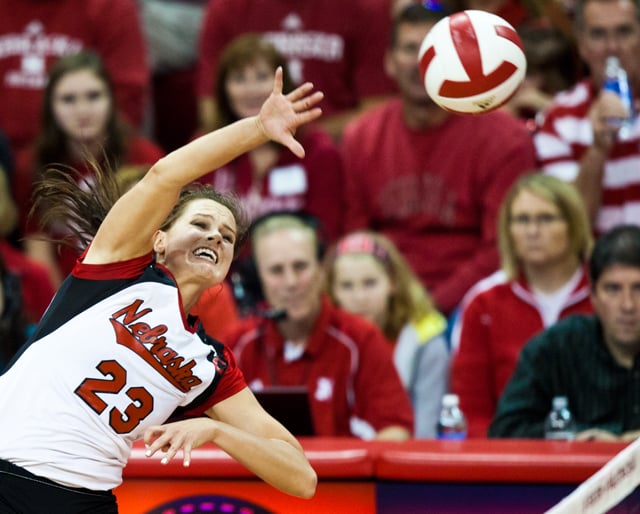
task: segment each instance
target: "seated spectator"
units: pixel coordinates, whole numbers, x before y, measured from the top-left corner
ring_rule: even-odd
[[[284,147],[271,141],[247,153],[199,180],[200,183],[211,184],[215,189],[225,192],[231,191],[239,195],[248,214],[253,219],[269,212],[285,210],[297,211],[303,210],[319,218],[331,239],[336,238],[342,231],[344,204],[341,194],[344,182],[342,160],[339,150],[328,133],[315,124],[300,128],[296,136],[305,149],[305,157],[301,159]],[[270,42],[255,34],[245,34],[231,41],[221,54],[216,75],[215,94],[218,116],[215,123],[206,130],[211,131],[245,117],[255,115],[272,90],[274,71],[279,66],[283,67],[285,93],[292,89],[293,83],[287,70],[286,61]]]
[[[499,401],[497,411],[488,431],[490,437],[505,437],[544,438],[544,422],[555,396],[566,396],[578,430],[575,440],[631,441],[640,435],[640,412],[638,408],[638,394],[640,383],[640,226],[622,225],[600,236],[597,240],[589,261],[591,298],[595,313],[591,315],[574,315],[563,319],[530,340],[522,350],[517,366]]]
[[[0,5],[0,40],[2,44],[0,61],[0,124],[8,137],[13,151],[16,155],[23,149],[31,145],[40,128],[39,117],[48,74],[52,66],[59,58],[90,48],[100,55],[113,80],[116,101],[119,109],[134,126],[142,127],[147,101],[149,74],[146,51],[136,0],[1,0]]]
[[[502,269],[478,283],[466,294],[452,332],[454,355],[452,370],[452,390],[459,395],[461,407],[468,419],[468,433],[470,437],[484,437],[496,409],[499,397],[516,366],[520,350],[532,336],[569,314],[592,312],[585,266],[592,242],[588,219],[578,193],[572,186],[553,177],[541,174],[522,176],[512,187],[502,203],[499,216],[498,237]]]
[[[532,26],[522,26],[518,31],[524,47],[527,65],[525,78],[513,97],[507,102],[503,108],[521,119],[532,132],[536,129],[536,118],[552,105],[554,95],[572,86],[576,83],[579,73],[577,51],[572,41],[556,29],[548,27]]]
[[[530,135],[518,119],[501,110],[478,116],[458,116],[441,109],[428,96],[419,72],[418,53],[423,39],[444,14],[417,4],[406,7],[395,19],[385,61],[387,71],[396,81],[401,95],[372,109],[355,120],[345,129],[343,144],[346,184],[345,230],[369,229],[381,233],[393,241],[432,295],[438,309],[447,316],[451,314],[469,287],[499,267],[496,239],[497,210],[505,192],[520,175],[533,169],[535,164],[533,143]]]
[[[5,309],[15,308],[19,305],[20,315],[28,330],[38,322],[44,313],[54,295],[55,291],[47,270],[45,266],[32,260],[23,252],[11,243],[7,238],[13,231],[17,222],[17,209],[9,192],[8,181],[2,167],[0,165],[0,256],[3,266],[2,279],[10,282],[4,283],[5,293],[14,292],[12,301],[5,300]],[[17,280],[17,286],[13,285]]]
[[[54,245],[38,237],[39,228],[36,223],[27,224],[27,220],[33,186],[47,165],[53,163],[70,166],[79,172],[79,180],[87,180],[92,174],[91,161],[115,170],[124,165],[151,165],[164,154],[153,142],[141,136],[120,119],[116,110],[110,77],[99,56],[92,52],[86,51],[62,58],[52,66],[44,94],[41,124],[39,134],[34,146],[26,149],[17,155],[17,171],[14,184],[14,196],[21,211],[21,223],[23,234],[29,237],[25,243],[25,251],[35,259],[47,265],[54,283],[58,286],[74,265],[78,253],[67,249],[58,254]],[[69,234],[57,232],[55,227],[46,227],[47,231],[59,239],[64,239]]]
[[[304,0],[281,0],[274,2],[259,0],[208,0],[199,42],[199,61],[198,80],[199,110],[202,126],[207,126],[215,116],[214,90],[212,86],[221,52],[232,39],[244,33],[257,33],[270,40],[287,60],[289,70],[296,85],[309,81],[325,94],[321,105],[323,116],[319,123],[338,141],[345,123],[353,117],[394,92],[394,85],[384,74],[381,66],[390,20],[389,0]]]
[[[151,133],[154,140],[167,152],[172,151],[186,143],[192,138],[198,127],[198,110],[196,90],[197,68],[197,44],[207,0],[138,0],[151,69]]]
[[[26,322],[22,294],[22,287],[18,276],[7,269],[4,257],[5,246],[10,249],[10,245],[3,240],[11,231],[17,219],[15,208],[8,193],[6,173],[0,166],[0,372],[26,339]]]
[[[349,234],[337,242],[327,261],[327,288],[334,302],[341,307],[364,317],[381,328],[393,350],[393,360],[404,386],[410,397],[415,417],[414,437],[419,438],[434,438],[443,395],[447,392],[449,373],[449,351],[445,334],[447,325],[446,319],[434,308],[432,300],[405,260],[390,240],[374,232],[363,231]]]
[[[244,319],[220,339],[231,346],[249,386],[255,391],[270,386],[307,386],[315,430],[317,436],[352,436],[367,439],[405,440],[412,435],[413,415],[410,402],[392,362],[392,353],[384,336],[378,327],[361,317],[334,306],[323,292],[324,278],[320,260],[321,247],[317,232],[301,217],[286,213],[269,215],[254,224],[251,240],[256,265],[269,310],[265,315]]]
[[[631,115],[618,96],[603,89],[607,56],[617,56],[628,77],[630,89],[637,105],[640,96],[640,4],[631,0],[583,0],[575,3],[575,34],[580,56],[591,73],[570,89],[557,95],[545,115],[534,137],[539,165],[544,172],[575,184],[583,198],[595,233],[600,234],[619,224],[638,224],[640,219],[640,175],[637,170],[640,159],[640,124],[636,115],[627,133],[620,131],[621,123]]]
[[[27,332],[26,323],[24,314],[21,290],[21,285],[18,277],[7,269],[2,255],[0,252],[0,373],[7,364],[26,340]]]

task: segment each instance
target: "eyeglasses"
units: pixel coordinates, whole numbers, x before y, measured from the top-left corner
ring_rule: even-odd
[[[514,216],[509,219],[510,223],[517,227],[527,227],[533,224],[537,227],[546,227],[557,221],[564,221],[563,216],[547,213],[534,216],[530,216],[525,214]]]
[[[639,32],[636,26],[632,24],[618,26],[611,31],[601,27],[596,27],[588,28],[585,32],[587,40],[592,44],[601,46],[606,44],[611,40],[619,45],[626,45],[638,36]]]

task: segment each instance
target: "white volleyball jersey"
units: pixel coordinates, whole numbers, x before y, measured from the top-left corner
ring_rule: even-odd
[[[165,268],[150,264],[150,257],[99,266],[79,263],[60,289],[29,342],[0,377],[0,457],[39,475],[65,485],[100,490],[112,489],[118,485],[133,441],[142,436],[147,427],[165,422],[178,409],[204,409],[242,389],[244,380],[228,350],[202,332],[196,333],[189,327],[182,310],[178,289]]]

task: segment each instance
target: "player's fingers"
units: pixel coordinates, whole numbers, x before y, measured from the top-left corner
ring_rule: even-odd
[[[191,462],[191,458],[192,444],[187,442],[184,444],[183,451],[183,466],[185,467],[189,467]]]
[[[151,442],[153,438],[157,435],[162,433],[164,431],[163,430],[162,426],[156,425],[157,426],[152,426],[147,428],[143,436],[145,442]]]
[[[308,94],[313,88],[313,84],[309,82],[306,82],[295,89],[286,95],[287,99],[291,101],[291,102],[295,102],[299,100]]]
[[[182,445],[175,441],[172,441],[171,445],[169,445],[165,451],[165,454],[161,460],[161,464],[166,464],[171,461]]]
[[[323,111],[319,108],[314,108],[303,112],[298,115],[298,121],[300,125],[308,123],[320,117]]]
[[[278,66],[275,72],[274,81],[273,93],[276,94],[281,94],[283,89],[283,74],[282,67]]]
[[[283,139],[282,143],[290,149],[297,157],[302,159],[305,155],[305,151],[303,147],[292,135]]]
[[[152,450],[152,448],[159,437],[163,434],[163,430],[161,426],[153,426],[148,428],[145,432],[143,436],[144,443],[147,450],[147,455],[151,449],[152,453],[151,454],[157,450],[157,446]]]
[[[323,98],[323,94],[320,92],[316,92],[313,94],[305,97],[292,103],[295,111],[299,113],[306,111],[310,109],[315,105],[319,103]]]

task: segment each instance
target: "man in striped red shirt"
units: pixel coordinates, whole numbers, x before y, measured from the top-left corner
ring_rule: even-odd
[[[618,131],[619,122],[630,114],[616,95],[602,90],[607,56],[617,56],[628,75],[632,93],[640,94],[640,10],[636,0],[578,0],[576,7],[576,31],[579,53],[591,72],[590,77],[578,83],[570,90],[559,94],[546,113],[540,129],[534,137],[539,163],[544,172],[575,183],[584,199],[596,233],[601,233],[621,223],[640,223],[640,120],[636,117],[628,137],[622,138]]]

